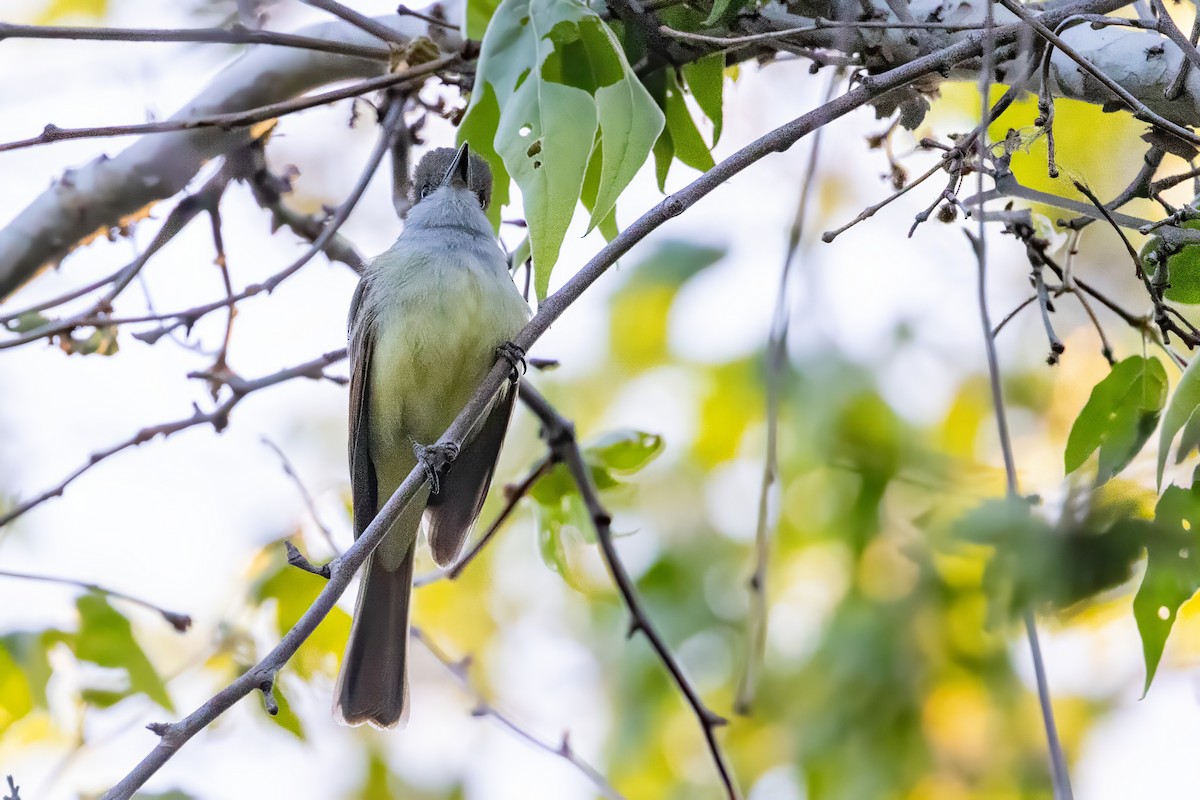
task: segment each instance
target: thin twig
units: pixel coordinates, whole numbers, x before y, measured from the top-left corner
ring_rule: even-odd
[[[545,740],[526,730],[508,713],[498,708],[486,698],[470,679],[469,668],[472,660],[470,655],[456,661],[429,638],[420,628],[413,626],[409,634],[422,643],[425,647],[447,670],[473,698],[475,705],[471,715],[478,717],[490,717],[519,738],[540,750],[564,759],[585,776],[602,795],[610,800],[624,800],[623,796],[615,789],[599,771],[576,753],[570,744],[569,734],[565,730],[558,745]]]
[[[329,12],[369,34],[383,41],[403,46],[408,45],[408,39],[391,28],[344,5],[334,0],[301,0],[307,5]]]
[[[266,436],[261,436],[260,441],[274,452],[280,460],[284,472],[292,481],[299,493],[310,516],[328,545],[332,553],[339,555],[340,551],[334,542],[332,533],[317,511],[313,497],[288,458],[281,448]]]
[[[7,775],[8,791],[12,793],[6,796],[3,800],[20,800],[19,793],[19,786],[16,786],[13,775]]]
[[[1135,117],[1155,125],[1194,145],[1200,146],[1200,137],[1190,129],[1169,120],[1152,110],[1116,81],[1099,69],[1088,59],[1073,48],[1025,6],[1015,0],[995,0],[1018,17],[1049,43],[1060,50],[1068,57],[1106,87],[1133,111]]]
[[[200,305],[184,311],[146,317],[111,320],[112,325],[157,319],[169,321],[154,330],[135,334],[136,338],[151,344],[164,335],[180,327],[190,328],[201,318],[211,312],[264,292],[270,293],[280,284],[296,273],[329,243],[358,203],[403,123],[403,102],[398,99],[391,101],[385,114],[377,142],[352,190],[307,250],[287,267],[261,283],[251,284],[240,292],[225,299]]]
[[[323,369],[347,357],[345,348],[329,352],[316,359],[254,380],[245,380],[231,373],[219,375],[211,372],[191,373],[188,377],[198,377],[210,382],[219,381],[229,388],[230,396],[210,411],[204,412],[195,406],[191,416],[169,422],[143,428],[127,439],[106,449],[93,453],[86,462],[49,489],[23,502],[0,516],[0,528],[50,499],[61,495],[68,486],[99,463],[118,453],[150,441],[158,436],[167,437],[184,430],[201,425],[211,425],[218,433],[227,425],[232,409],[248,395],[261,389],[301,377],[317,380],[323,379],[338,382],[345,380],[327,375]]]
[[[505,487],[506,502],[504,506],[485,532],[459,560],[444,574],[452,580],[457,579],[471,562],[475,559],[491,540],[503,524],[511,515],[522,498],[526,496],[534,484],[550,470],[555,463],[552,456],[543,459],[528,473],[524,479],[514,486]]]
[[[0,22],[0,41],[7,39],[81,40],[135,42],[172,42],[250,44],[261,44],[313,50],[386,62],[391,56],[390,49],[329,40],[294,34],[254,29],[235,23],[228,28],[160,29],[26,25]]]
[[[465,63],[458,54],[451,54],[401,71],[365,80],[340,89],[306,96],[242,111],[137,124],[79,128],[61,128],[49,123],[38,136],[0,144],[0,152],[9,151],[66,140],[148,134],[216,127],[226,131],[244,127],[311,108],[424,79],[434,73]]]
[[[19,572],[0,569],[0,577],[67,585],[81,588],[87,591],[126,601],[155,612],[162,616],[177,632],[184,633],[190,628],[193,619],[188,615],[168,610],[146,600],[90,582],[55,576]]]
[[[767,418],[766,447],[758,500],[753,570],[747,583],[750,597],[749,630],[745,661],[733,704],[734,712],[745,716],[750,713],[766,648],[768,616],[767,587],[767,569],[770,556],[770,539],[773,532],[769,517],[769,503],[771,491],[778,479],[778,425],[784,369],[787,363],[787,340],[790,324],[789,289],[804,233],[804,228],[819,160],[824,127],[813,134],[797,205],[789,231],[767,346],[766,411]],[[823,102],[830,102],[842,75],[835,72],[830,78]]]
[[[716,736],[716,728],[728,724],[726,720],[708,708],[684,673],[641,604],[637,591],[614,546],[611,528],[611,517],[600,501],[588,467],[576,440],[573,426],[559,414],[537,390],[523,380],[518,398],[542,421],[543,436],[556,459],[564,463],[571,474],[591,518],[604,559],[631,618],[627,636],[643,633],[697,718],[728,797],[732,800],[740,796],[736,783]]]

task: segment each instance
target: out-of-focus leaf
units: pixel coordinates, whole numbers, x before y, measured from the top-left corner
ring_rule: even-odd
[[[88,337],[80,339],[68,334],[60,337],[59,341],[61,349],[68,354],[90,355],[95,354],[108,356],[118,353],[117,330],[115,326],[102,326],[95,329]]]
[[[13,632],[0,638],[0,659],[7,659],[7,663],[13,665],[12,673],[24,677],[24,687],[34,708],[47,708],[46,686],[52,672],[48,656],[49,646],[66,636],[58,631],[39,632]],[[11,674],[7,666],[0,669],[0,721],[4,717],[4,710],[11,712],[20,705],[17,696],[8,693],[19,688],[15,683],[9,683],[6,679]],[[11,698],[13,705],[8,705],[5,697]],[[0,730],[6,723],[0,722]]]
[[[105,16],[108,6],[107,0],[52,0],[48,8],[39,15],[37,25],[48,25],[57,24],[66,19],[81,17],[86,17],[98,20]]]
[[[291,707],[287,692],[283,688],[281,680],[275,680],[272,690],[278,707],[276,715],[268,715],[277,724],[300,740],[305,742],[306,738],[303,723]]]
[[[139,791],[137,794],[138,800],[195,800],[195,796],[181,790],[177,789],[159,793],[147,793]]]
[[[750,4],[751,0],[717,0],[713,3],[712,10],[703,24],[707,27],[722,26],[726,24],[743,8]]]
[[[597,14],[577,0],[504,0],[496,10],[484,36],[477,76],[477,89],[460,130],[460,139],[468,140],[490,159],[497,157],[521,188],[534,258],[535,286],[539,299],[545,297],[551,272],[582,189],[593,147],[599,147],[602,154],[589,229],[606,221],[619,195],[644,161],[664,124],[662,115],[630,68],[619,42]]]
[[[1093,388],[1091,395],[1072,427],[1064,455],[1065,467],[1068,474],[1080,468],[1094,451],[1100,450],[1097,483],[1103,483],[1124,469],[1136,455],[1154,431],[1167,396],[1167,378],[1161,363],[1157,359],[1132,356],[1115,365],[1109,374]]]
[[[310,606],[325,584],[323,579],[288,565],[280,555],[274,555],[271,561],[271,567],[260,580],[254,592],[255,599],[259,601],[274,600],[277,631],[280,636],[290,629]],[[301,647],[289,663],[301,677],[307,679],[318,673],[331,674],[343,653],[349,636],[351,620],[346,612],[335,606]]]
[[[37,704],[35,698],[35,690],[30,679],[5,647],[0,647],[0,735],[12,724],[31,712]],[[44,698],[44,684],[42,690]]]
[[[685,65],[681,70],[687,86],[701,109],[714,125],[712,143],[714,147],[719,140],[723,125],[723,93],[725,58],[724,53],[717,53],[700,59]]]
[[[162,680],[134,637],[129,621],[109,604],[106,597],[96,592],[89,592],[80,596],[76,604],[81,621],[78,633],[72,637],[75,654],[80,659],[103,667],[124,670],[128,677],[127,689],[113,692],[103,688],[84,692],[97,704],[110,704],[134,693],[143,693],[168,711],[175,710]]]
[[[1113,495],[1111,506],[1104,498],[1078,525],[1054,528],[1033,514],[1025,501],[1013,499],[987,501],[963,516],[952,528],[960,540],[991,546],[995,551],[985,570],[984,585],[991,596],[997,617],[1014,615],[1030,608],[1058,610],[1067,608],[1128,581],[1144,547],[1144,533],[1127,515],[1137,511],[1118,495]]]
[[[633,267],[631,278],[622,288],[622,292],[640,288],[649,284],[665,286],[678,290],[687,281],[702,271],[719,262],[727,252],[726,248],[703,245],[680,240],[669,240],[658,245]]]
[[[27,333],[48,324],[51,320],[39,312],[35,311],[30,311],[19,315],[14,319],[6,323],[5,327],[12,332],[22,334]]]
[[[1185,425],[1200,405],[1200,359],[1193,359],[1182,375],[1177,386],[1168,403],[1161,427],[1157,465],[1157,483],[1161,488],[1166,462],[1176,435]],[[1179,464],[1187,455],[1189,451],[1181,446],[1175,462]],[[1193,441],[1195,437],[1189,437],[1189,441]]]
[[[1144,694],[1148,691],[1160,662],[1164,646],[1176,619],[1179,607],[1191,598],[1200,587],[1200,485],[1194,484],[1190,490],[1170,485],[1159,500],[1153,524],[1143,523],[1138,528],[1146,533],[1147,563],[1146,572],[1133,603],[1134,614],[1142,640],[1146,672]]]
[[[588,446],[583,453],[589,462],[617,475],[624,476],[632,475],[642,469],[662,452],[664,444],[661,436],[628,429],[621,429],[606,434]]]

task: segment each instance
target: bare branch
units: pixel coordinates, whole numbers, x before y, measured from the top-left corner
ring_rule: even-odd
[[[730,800],[736,800],[740,795],[734,778],[715,734],[716,728],[728,724],[726,720],[709,709],[686,676],[642,606],[635,587],[614,547],[611,529],[611,517],[600,501],[588,467],[576,440],[573,425],[559,415],[549,403],[528,382],[522,382],[519,398],[543,423],[543,436],[555,459],[564,463],[570,472],[591,518],[604,559],[631,618],[628,635],[643,633],[699,721],[710,752]]]
[[[193,373],[188,376],[218,382],[229,388],[231,396],[206,413],[195,407],[191,416],[170,422],[143,428],[126,440],[91,455],[87,462],[68,475],[53,487],[26,501],[0,516],[0,527],[4,526],[50,499],[61,495],[69,485],[98,464],[118,453],[150,441],[159,436],[165,437],[196,426],[211,425],[218,433],[227,425],[232,409],[248,395],[261,389],[301,377],[317,380],[337,380],[325,374],[324,368],[347,357],[345,348],[326,354],[303,364],[256,379],[247,381],[230,372],[220,375],[211,372]]]
[[[0,153],[44,144],[67,140],[176,132],[207,128],[217,128],[227,132],[341,100],[357,97],[374,91],[398,87],[460,64],[461,58],[454,53],[404,70],[365,80],[344,88],[236,112],[125,125],[65,129],[48,124],[40,135],[24,139],[0,144]]]
[[[477,704],[471,714],[477,717],[490,717],[518,737],[540,750],[564,759],[584,775],[603,796],[612,800],[623,800],[623,796],[610,784],[600,772],[576,753],[570,745],[568,732],[564,732],[560,743],[556,744],[547,741],[526,730],[511,715],[493,705],[471,681],[468,672],[471,661],[470,655],[455,661],[420,629],[413,625],[410,633],[433,655],[474,699]]]
[[[236,23],[227,28],[177,29],[153,29],[24,25],[0,22],[0,41],[8,39],[84,40],[134,42],[178,42],[244,44],[262,44],[312,50],[385,62],[393,55],[391,49],[348,42],[332,41],[309,36],[254,29]]]
[[[0,570],[0,577],[23,580],[52,583],[77,587],[92,592],[126,601],[143,607],[159,614],[178,632],[185,633],[190,627],[193,619],[188,615],[168,610],[146,600],[115,590],[106,588],[94,583],[62,577],[27,573],[5,570]]]
[[[275,443],[265,436],[259,440],[274,452],[280,460],[285,474],[291,478],[299,493],[311,518],[318,528],[330,549],[335,555],[340,552],[333,539],[332,533],[322,520],[316,509],[315,503],[311,494],[286,455]]]
[[[383,41],[403,45],[407,43],[408,39],[391,28],[344,5],[334,0],[301,0],[306,4],[333,14],[369,34]]]
[[[115,158],[100,158],[80,168],[71,170],[0,230],[0,300],[8,296],[45,265],[61,260],[78,242],[98,230],[109,229],[154,202],[181,192],[201,167],[211,159],[247,142],[248,133],[206,126],[141,138]],[[254,47],[215,77],[210,84],[172,118],[178,121],[240,112],[277,103],[335,82],[386,75],[388,64],[375,60],[281,47]],[[302,34],[323,40],[377,46],[378,41],[345,22],[332,22],[304,29]],[[414,19],[390,16],[381,20],[410,38],[428,34],[428,26]],[[445,33],[434,37],[445,52],[457,52],[463,43],[456,35]]]

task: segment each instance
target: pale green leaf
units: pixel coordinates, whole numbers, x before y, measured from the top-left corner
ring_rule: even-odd
[[[1157,465],[1157,485],[1161,487],[1167,459],[1176,435],[1192,416],[1200,405],[1200,359],[1192,359],[1182,376],[1167,406],[1161,429]]]

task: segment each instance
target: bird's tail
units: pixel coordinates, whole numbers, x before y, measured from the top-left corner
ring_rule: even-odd
[[[408,691],[406,662],[408,639],[408,614],[415,548],[411,545],[395,571],[385,569],[377,553],[368,560],[357,600],[353,626],[335,693],[335,716],[347,725],[359,725],[365,722],[379,728],[392,728],[407,717]]]

